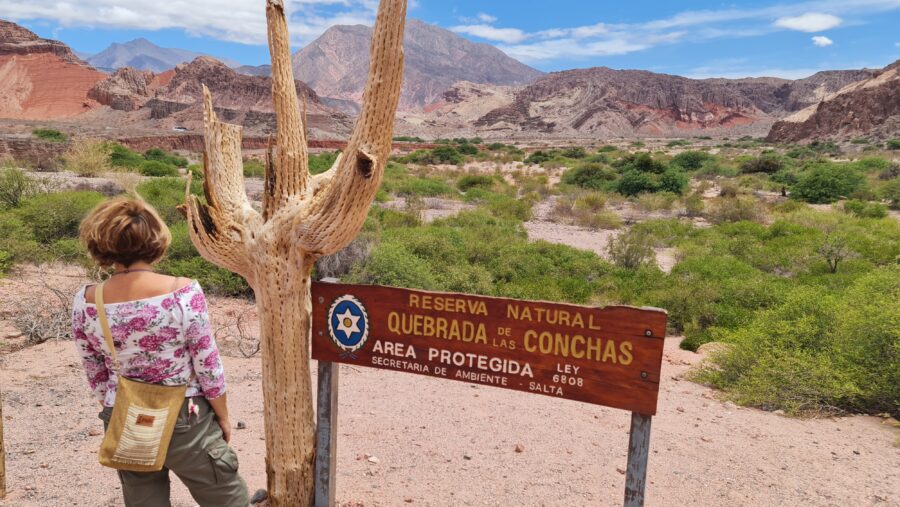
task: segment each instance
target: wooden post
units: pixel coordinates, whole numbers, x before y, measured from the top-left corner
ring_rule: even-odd
[[[6,488],[5,449],[3,438],[3,425],[2,402],[2,393],[0,393],[0,500],[6,496]]]
[[[337,419],[338,404],[339,364],[328,362],[318,361],[317,425],[315,475],[315,507],[331,507],[335,506],[336,478],[335,468],[336,462]]]
[[[632,412],[626,475],[626,481],[624,507],[643,507],[648,463],[651,423],[651,417]]]

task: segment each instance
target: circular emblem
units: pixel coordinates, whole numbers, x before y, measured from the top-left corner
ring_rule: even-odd
[[[352,295],[345,295],[335,299],[328,312],[328,327],[330,336],[335,345],[346,353],[351,354],[361,349],[365,344],[369,336],[368,315],[362,303]]]

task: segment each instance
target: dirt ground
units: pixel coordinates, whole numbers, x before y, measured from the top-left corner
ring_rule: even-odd
[[[436,506],[465,505],[529,506],[622,505],[629,415],[621,411],[540,396],[392,372],[341,367],[338,454],[338,495],[341,506],[425,505]],[[678,339],[668,340],[658,413],[653,422],[647,501],[648,506],[808,506],[900,506],[900,450],[896,445],[897,432],[876,417],[799,420],[717,401],[714,391],[680,378],[701,356],[677,349]],[[72,343],[55,341],[3,356],[1,372],[9,494],[2,506],[122,506],[116,475],[95,462],[102,428]],[[263,430],[259,358],[227,357],[225,363],[229,381],[229,399],[233,421],[246,423],[246,429],[234,431],[233,443],[241,459],[241,470],[252,491],[265,486]],[[173,480],[173,506],[190,507],[195,505],[177,480]]]

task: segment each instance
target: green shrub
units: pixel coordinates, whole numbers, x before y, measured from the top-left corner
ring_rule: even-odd
[[[785,168],[785,164],[782,158],[776,154],[768,153],[770,154],[764,154],[756,158],[745,161],[740,168],[742,173],[758,173],[773,174],[777,173]]]
[[[139,171],[142,175],[150,177],[173,177],[179,175],[179,171],[175,166],[165,163],[153,160],[148,160],[140,164]]]
[[[586,163],[568,170],[563,174],[562,179],[563,183],[576,186],[580,188],[592,190],[601,190],[609,188],[611,182],[616,179],[616,174],[612,171],[600,164],[596,163]]]
[[[587,153],[583,147],[571,147],[562,150],[560,154],[563,157],[573,159],[583,159],[587,157]]]
[[[16,208],[21,204],[23,200],[37,193],[38,189],[36,182],[21,170],[13,167],[0,167],[0,209]]]
[[[439,289],[437,277],[432,270],[430,263],[415,255],[402,244],[394,243],[384,243],[374,250],[365,264],[359,267],[351,274],[351,278],[361,283],[387,285],[396,287],[415,288],[429,290]]]
[[[124,167],[137,169],[145,160],[142,155],[129,149],[122,145],[117,143],[107,143],[106,145],[109,155],[109,160],[112,166],[117,167]]]
[[[670,148],[685,146],[690,146],[692,142],[685,140],[674,140],[667,143],[666,145],[669,149]]]
[[[340,153],[340,151],[333,151],[319,154],[317,155],[310,155],[309,160],[309,167],[310,173],[314,175],[323,173],[330,170]]]
[[[674,194],[681,195],[689,188],[689,177],[682,172],[674,168],[666,171],[660,178],[658,187],[658,191],[669,192]]]
[[[880,191],[881,197],[887,201],[891,209],[896,210],[900,209],[900,179],[894,179],[883,186]]]
[[[601,146],[598,150],[599,153],[608,153],[617,151],[617,147],[610,145],[603,145],[605,146]]]
[[[188,160],[182,157],[168,153],[161,149],[157,148],[151,148],[144,153],[145,160],[162,162],[163,163],[177,167],[186,168],[188,165]]]
[[[722,333],[720,339],[732,345],[712,357],[713,363],[699,372],[698,379],[724,390],[735,402],[770,410],[781,409],[795,415],[830,413],[841,411],[900,414],[900,321],[900,268],[893,266],[876,270],[857,279],[849,289],[833,294],[819,287],[798,287],[791,291],[782,303],[758,314],[746,327]]]
[[[0,274],[7,272],[16,262],[34,261],[39,260],[44,256],[45,248],[40,246],[35,240],[31,229],[27,226],[12,212],[0,212],[0,256],[4,259],[0,264]]]
[[[419,143],[425,143],[425,140],[419,137],[402,136],[398,136],[393,138],[393,142],[398,142]]]
[[[855,191],[862,187],[866,183],[863,175],[843,165],[825,163],[817,165],[801,175],[791,194],[795,198],[814,204],[825,204],[832,203],[843,197],[848,197]]]
[[[41,128],[33,131],[32,134],[40,139],[51,142],[56,142],[60,143],[65,142],[69,139],[65,134],[57,130]]]
[[[460,154],[464,155],[473,156],[478,154],[479,152],[478,148],[474,145],[470,144],[463,144],[458,146],[457,150]]]
[[[488,188],[492,187],[495,181],[493,177],[485,175],[472,174],[462,176],[457,182],[457,188],[464,192],[476,187],[484,188]]]
[[[886,217],[888,213],[887,207],[879,203],[873,203],[856,200],[849,200],[844,203],[843,208],[845,212],[850,213],[861,218],[873,218],[878,219]]]
[[[265,176],[265,164],[261,161],[257,159],[245,159],[243,162],[243,173],[244,177],[251,178],[261,178]]]
[[[892,139],[886,142],[886,149],[891,150],[900,150],[900,139]]]
[[[506,145],[503,143],[495,142],[487,146],[487,149],[491,151],[497,151],[502,150],[506,148]]]
[[[686,151],[675,156],[671,161],[672,165],[680,167],[685,170],[690,171],[699,170],[705,163],[716,160],[714,156],[702,151]]]
[[[205,173],[202,164],[192,164],[187,167],[187,171],[194,179],[199,180],[203,180],[205,177]]]
[[[655,252],[651,236],[645,231],[637,229],[633,229],[617,236],[611,239],[607,247],[607,251],[610,259],[614,264],[622,268],[633,269],[655,262]]]
[[[103,196],[95,192],[70,191],[57,193],[36,195],[24,201],[20,207],[15,210],[15,214],[26,226],[30,228],[36,241],[45,244],[50,244],[59,239],[76,237],[81,220],[87,213],[103,200]]]
[[[165,260],[159,264],[159,270],[174,276],[196,279],[203,287],[205,291],[211,294],[221,296],[247,296],[253,293],[244,279],[207,261],[201,257],[197,256],[179,260]]]
[[[657,191],[658,187],[651,175],[645,172],[640,172],[636,170],[627,170],[616,184],[616,191],[621,194],[628,196],[635,196],[644,193],[652,193]]]
[[[636,171],[643,173],[663,174],[669,167],[663,162],[655,159],[648,153],[628,154],[614,163],[615,167],[619,168],[621,172]]]
[[[155,178],[144,182],[137,186],[136,190],[138,194],[155,208],[166,223],[170,225],[185,220],[176,207],[184,203],[184,197],[186,181],[180,178]],[[191,192],[196,195],[202,194],[202,182],[194,181],[191,188]]]
[[[555,154],[539,150],[529,155],[524,161],[524,163],[529,164],[539,165],[549,161],[555,158]]]

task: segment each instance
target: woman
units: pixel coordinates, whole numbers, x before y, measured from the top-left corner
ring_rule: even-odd
[[[164,467],[161,471],[148,473],[118,471],[127,507],[169,506],[169,469],[181,479],[201,507],[246,507],[249,503],[247,488],[239,474],[237,456],[228,445],[231,429],[226,402],[224,371],[217,347],[211,332],[204,293],[196,281],[166,276],[153,272],[153,265],[162,258],[171,242],[170,232],[153,207],[140,200],[118,198],[101,203],[81,223],[81,239],[98,266],[114,268],[114,273],[104,285],[104,305],[123,376],[142,382],[173,386],[188,384],[185,402],[181,408]],[[90,387],[104,408],[99,416],[107,426],[115,401],[117,380],[94,302],[95,286],[87,286],[75,296],[73,312],[73,335],[84,365]]]

